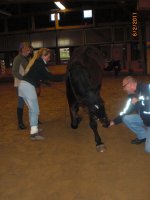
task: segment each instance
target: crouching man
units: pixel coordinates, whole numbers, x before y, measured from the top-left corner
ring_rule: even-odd
[[[128,95],[128,97],[126,105],[123,110],[115,119],[110,122],[110,126],[116,125],[122,122],[133,132],[135,133],[136,137],[134,140],[131,140],[131,144],[138,144],[145,143],[145,151],[150,154],[150,84],[145,84],[137,82],[138,81],[133,78],[134,77],[128,76],[123,79],[122,85],[123,89]]]

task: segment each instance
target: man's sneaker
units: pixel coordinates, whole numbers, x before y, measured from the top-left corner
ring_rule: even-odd
[[[36,134],[31,134],[31,137],[30,135],[31,140],[44,140],[44,137],[40,135],[38,134],[40,133],[34,133]]]

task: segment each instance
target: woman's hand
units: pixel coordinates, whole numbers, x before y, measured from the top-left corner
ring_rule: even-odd
[[[109,127],[113,126],[114,124],[115,126],[114,121],[110,121],[110,123]]]

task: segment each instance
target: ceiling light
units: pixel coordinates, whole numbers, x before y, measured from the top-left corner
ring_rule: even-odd
[[[59,21],[60,19],[60,14],[59,13],[55,14],[56,13],[52,14],[51,15],[51,21],[55,21],[56,16],[56,14]]]
[[[92,18],[92,10],[84,10],[83,12],[84,18]]]
[[[58,7],[59,8],[62,10],[65,10],[66,9],[64,5],[62,3],[58,2],[54,2]]]

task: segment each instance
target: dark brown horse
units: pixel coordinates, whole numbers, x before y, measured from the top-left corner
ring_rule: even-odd
[[[103,126],[108,127],[109,123],[105,110],[104,103],[100,95],[101,82],[102,78],[102,71],[104,62],[100,52],[98,49],[92,46],[83,46],[74,50],[67,68],[67,78],[66,85],[67,97],[69,106],[71,121],[71,127],[74,129],[78,128],[81,118],[78,116],[79,106],[86,107],[88,111],[89,117],[89,124],[92,129],[94,133],[96,145],[97,150],[104,151],[105,147],[98,132],[97,127],[97,120],[99,119],[103,125]]]

